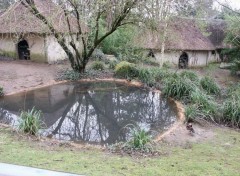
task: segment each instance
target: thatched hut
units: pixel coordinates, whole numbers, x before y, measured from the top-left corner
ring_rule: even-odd
[[[53,35],[49,30],[48,26],[31,13],[30,8],[23,5],[21,1],[17,1],[4,12],[0,17],[0,55],[8,56],[17,59],[21,59],[52,63],[57,61],[66,59],[67,55],[66,54]],[[73,33],[76,29],[76,25],[72,24],[70,31],[68,28],[67,21],[62,8],[53,3],[51,0],[34,0],[37,8],[41,14],[45,16],[51,23],[56,30],[60,34],[68,40],[69,32]]]
[[[165,39],[165,50],[164,55],[163,62],[170,62],[170,63],[180,67],[205,66],[211,62],[217,61],[219,58],[218,53],[215,52],[216,48],[207,35],[209,34],[204,35],[200,29],[196,22],[190,19],[182,19],[178,18],[180,19],[175,19],[168,24],[167,32],[167,36]],[[137,40],[138,46],[152,53],[150,55],[154,57],[158,61],[162,60],[161,54],[162,42],[163,30],[162,32],[163,27],[160,26],[158,30],[145,30],[143,34]]]

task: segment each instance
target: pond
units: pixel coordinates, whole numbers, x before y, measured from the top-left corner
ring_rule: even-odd
[[[60,140],[67,140],[92,144],[111,144],[122,141],[126,141],[131,137],[130,130],[125,126],[132,124],[148,131],[153,137],[158,134],[168,129],[177,120],[177,113],[174,104],[167,99],[161,97],[160,93],[137,87],[127,85],[122,83],[108,82],[89,82],[79,83],[74,82],[55,85],[9,96],[0,99],[0,122],[10,124],[15,127],[19,121],[20,111],[35,108],[42,111],[43,115],[42,119],[44,126],[40,133],[45,136],[51,136]]]

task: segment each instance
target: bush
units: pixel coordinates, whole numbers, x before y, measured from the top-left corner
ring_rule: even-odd
[[[94,70],[104,70],[105,67],[103,62],[99,61],[95,61],[94,63],[93,61],[91,68]]]
[[[191,71],[184,71],[182,72],[181,72],[180,76],[184,77],[185,78],[189,79],[194,82],[197,83],[199,82],[199,78],[198,78],[197,74]]]
[[[168,97],[174,98],[178,100],[189,101],[189,99],[192,93],[196,88],[196,85],[191,82],[191,80],[183,78],[176,74],[175,74],[170,77],[169,77],[164,80],[163,95],[167,96]]]
[[[170,69],[172,65],[171,64],[169,61],[165,61],[167,62],[164,62],[162,67],[165,68],[169,69],[169,67]]]
[[[235,126],[240,127],[240,94],[234,94],[231,96],[225,101],[223,111],[223,117],[222,121],[226,123],[230,123],[231,126]]]
[[[113,71],[118,63],[118,61],[114,60],[113,61],[109,61],[109,69],[113,69]]]
[[[120,62],[120,63],[116,65],[115,70],[115,75],[118,77],[122,78],[131,79],[138,76],[138,71],[135,65],[131,63],[124,61]]]
[[[0,85],[0,97],[3,96],[4,96],[3,86],[2,88]]]
[[[95,50],[92,55],[92,57],[91,55],[92,60],[98,61],[102,60],[100,61],[105,61],[106,60],[106,56],[105,55],[102,51],[101,49],[95,49]]]
[[[127,143],[129,144],[129,147],[135,150],[140,150],[144,151],[149,150],[149,147],[146,145],[151,142],[151,137],[145,130],[140,128],[139,126],[132,125],[128,125],[124,128],[129,128],[130,130],[130,139]]]
[[[146,84],[151,87],[152,86],[154,85],[156,81],[155,78],[154,71],[153,69],[145,68],[140,68],[138,71],[138,79],[142,82]]]
[[[240,60],[236,59],[235,61],[234,59],[233,66],[231,68],[231,74],[236,75],[239,70],[240,72]]]
[[[205,77],[201,79],[200,83],[202,87],[206,92],[210,94],[214,94],[216,95],[220,93],[220,89],[219,87],[213,79],[209,77]]]
[[[25,133],[31,134],[32,135],[36,135],[39,130],[42,126],[42,123],[40,119],[42,114],[41,111],[36,110],[34,107],[33,107],[31,111],[22,111],[20,115],[20,120],[21,118],[19,125],[19,130]]]
[[[187,122],[192,121],[196,118],[197,114],[197,110],[198,110],[196,106],[194,105],[189,105],[185,107],[185,117]]]
[[[195,104],[196,106],[199,111],[198,115],[199,115],[204,118],[208,118],[209,116],[214,122],[214,117],[217,113],[217,105],[213,100],[211,96],[205,94],[205,93],[198,89],[196,89],[196,90],[192,92],[191,97],[191,103]]]
[[[82,75],[80,73],[73,70],[63,70],[65,71],[61,71],[57,77],[58,80],[69,80],[73,81],[81,79]]]

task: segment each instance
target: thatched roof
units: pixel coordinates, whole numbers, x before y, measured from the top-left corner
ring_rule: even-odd
[[[37,33],[41,34],[46,33],[50,33],[50,32],[47,25],[45,24],[31,13],[30,9],[21,4],[21,1],[18,1],[15,3],[6,10],[0,17],[0,33]],[[44,15],[53,25],[56,30],[61,33],[69,32],[67,25],[67,21],[62,8],[53,3],[52,0],[34,0],[36,7],[42,15]],[[72,19],[71,21],[72,25],[72,32],[76,31],[76,27],[74,26],[77,26],[76,22],[74,23]]]
[[[175,19],[169,23],[167,30],[167,35],[165,43],[165,49],[168,50],[215,50],[215,47],[207,37],[203,35],[199,28],[193,20],[185,19]],[[150,30],[145,30],[137,40],[137,45],[142,48],[157,50],[161,50],[162,43],[163,29],[162,25],[161,27],[160,25],[159,29],[154,31]]]

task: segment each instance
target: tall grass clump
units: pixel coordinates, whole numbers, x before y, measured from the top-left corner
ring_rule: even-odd
[[[232,86],[229,88],[227,98],[225,102],[224,101],[223,110],[223,116],[221,120],[225,123],[226,123],[232,126],[240,127],[240,82],[239,84]]]
[[[196,106],[198,111],[198,115],[207,120],[210,120],[215,121],[214,119],[216,118],[217,110],[217,104],[214,102],[212,97],[208,95],[204,92],[198,89],[196,89],[196,90],[192,92],[191,97],[191,103],[195,105]]]
[[[64,70],[59,73],[57,77],[58,80],[68,80],[73,81],[81,79],[82,76],[81,73],[77,72],[76,71],[67,69],[68,70]]]
[[[139,126],[133,125],[129,124],[131,125],[128,125],[124,128],[130,129],[130,139],[127,143],[127,146],[131,148],[131,149],[145,151],[151,150],[149,149],[152,148],[150,144],[151,140],[151,138],[150,134],[143,129],[142,130]]]
[[[4,96],[3,86],[2,88],[0,85],[0,97],[3,96]]]
[[[197,106],[193,105],[188,105],[186,106],[185,107],[185,118],[187,119],[185,119],[187,122],[192,121],[194,121],[197,115],[197,110],[198,112]]]
[[[187,79],[184,78],[176,74],[173,75],[169,77],[164,80],[163,95],[173,98],[178,100],[189,101],[189,99],[192,93],[196,88],[196,86],[191,80]]]
[[[103,62],[99,61],[94,61],[91,66],[92,69],[95,70],[104,70],[105,67]]]
[[[34,106],[32,109],[27,111],[23,111],[21,112],[20,117],[19,130],[25,133],[31,134],[32,135],[36,135],[41,128],[42,127],[42,123],[40,119],[42,115],[42,112],[38,110],[34,109],[36,108]]]
[[[203,77],[200,81],[200,83],[202,87],[207,93],[216,95],[220,93],[220,89],[219,87],[213,79],[207,76],[205,77]]]
[[[138,71],[135,65],[135,64],[130,63],[125,61],[124,61],[120,62],[120,63],[116,65],[115,70],[115,74],[116,76],[121,78],[130,79],[134,78],[138,76]]]
[[[192,81],[193,82],[198,83],[199,82],[199,78],[198,78],[197,74],[191,71],[184,71],[180,73],[180,76],[188,79]]]

